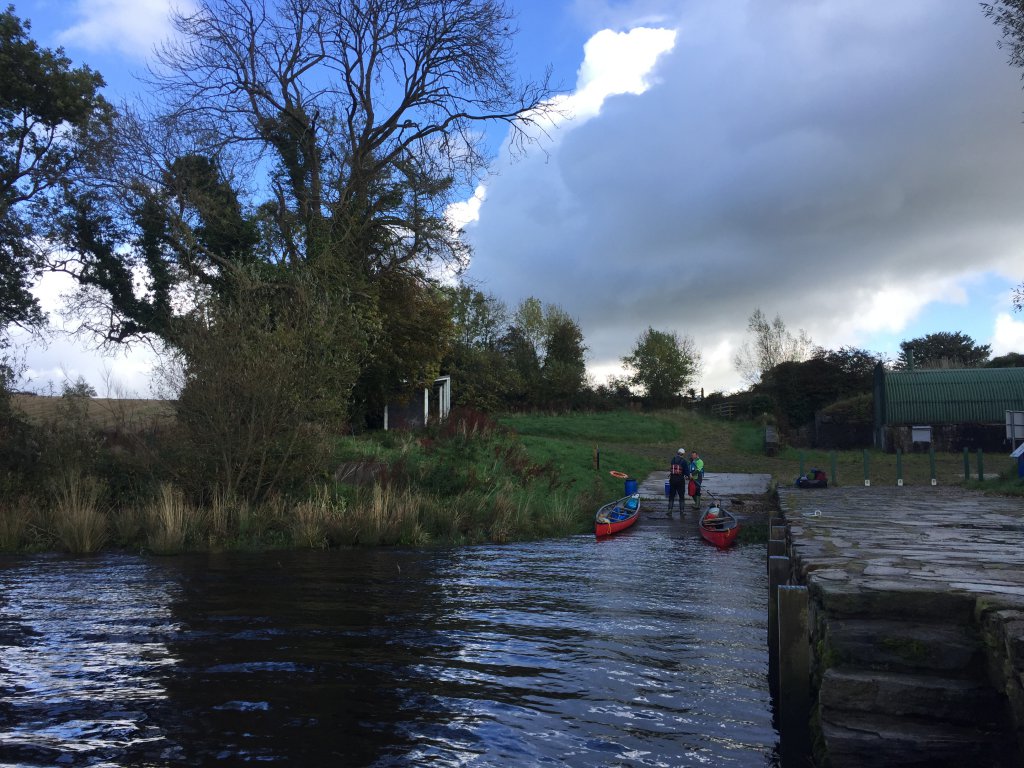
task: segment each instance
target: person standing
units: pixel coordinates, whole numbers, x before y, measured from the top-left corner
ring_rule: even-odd
[[[700,506],[701,485],[704,477],[704,462],[700,457],[697,451],[692,451],[690,456],[689,471],[690,476],[689,487],[690,494],[694,501],[694,508],[699,510]]]
[[[683,513],[685,501],[686,482],[690,474],[690,464],[686,456],[686,448],[679,448],[677,452],[671,459],[669,470],[669,488],[668,515],[671,516],[674,500],[678,495],[680,515]]]

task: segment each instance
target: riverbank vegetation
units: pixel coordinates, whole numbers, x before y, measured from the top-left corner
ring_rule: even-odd
[[[310,475],[284,477],[278,492],[257,500],[189,485],[190,475],[180,473],[178,431],[156,403],[142,403],[117,427],[100,400],[89,403],[98,421],[92,422],[80,396],[58,398],[15,398],[7,422],[7,435],[20,440],[24,450],[20,474],[7,462],[0,511],[0,551],[89,553],[108,548],[168,555],[175,552],[392,545],[425,546],[514,541],[589,532],[595,506],[622,493],[622,482],[608,475],[614,469],[641,479],[661,469],[678,446],[700,451],[710,471],[770,473],[777,483],[790,483],[803,470],[819,465],[845,485],[863,483],[863,451],[827,453],[786,448],[773,457],[763,454],[758,423],[715,419],[685,408],[646,412],[637,409],[571,414],[506,414],[496,419],[469,409],[456,409],[449,420],[415,432],[375,431],[333,438],[329,458]],[[898,480],[895,455],[869,451],[869,474],[873,485],[892,485]],[[926,453],[902,456],[900,471],[906,484],[930,484],[930,458]],[[936,457],[937,474],[941,485],[963,482],[963,456],[947,454]],[[985,481],[980,487],[1012,491],[1024,487],[1008,472],[1003,482]],[[140,418],[139,413],[157,414],[155,422]],[[32,418],[20,405],[32,405]]]

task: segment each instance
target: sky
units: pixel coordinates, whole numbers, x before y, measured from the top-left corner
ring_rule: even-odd
[[[596,382],[621,373],[621,361],[648,327],[692,337],[705,362],[697,389],[730,392],[745,387],[733,363],[755,308],[828,349],[852,346],[895,358],[901,341],[937,332],[963,332],[998,355],[1024,351],[1024,314],[1012,311],[1012,289],[1024,281],[1024,83],[997,45],[1001,33],[971,0],[772,0],[507,0],[518,15],[517,51],[523,77],[538,77],[551,65],[562,118],[522,157],[496,145],[494,163],[479,187],[452,209],[475,253],[466,278],[514,308],[528,296],[559,306],[580,324],[588,350],[588,369]],[[115,101],[139,90],[132,74],[140,71],[154,45],[169,32],[165,19],[172,0],[14,0],[16,14],[31,19],[36,40],[102,72]],[[150,358],[144,350],[105,360],[73,340],[54,338],[46,347],[34,342],[26,350],[31,390],[83,376],[102,394],[148,394]],[[60,288],[51,281],[38,290],[47,310],[56,310]]]

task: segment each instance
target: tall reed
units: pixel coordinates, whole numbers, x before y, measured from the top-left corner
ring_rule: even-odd
[[[344,500],[333,501],[328,488],[320,487],[311,499],[298,503],[292,511],[291,530],[293,544],[310,549],[325,548],[329,546],[328,532],[330,523],[339,513],[344,511]]]
[[[373,545],[403,543],[423,543],[427,536],[419,521],[420,499],[407,490],[397,490],[392,487],[375,484],[369,494],[362,494],[341,519],[342,523],[339,533],[341,539],[364,545]]]
[[[77,471],[68,471],[58,477],[52,489],[53,499],[51,514],[51,528],[55,539],[64,550],[73,554],[83,554],[96,552],[104,545],[108,537],[108,518],[101,507],[105,491],[105,484],[96,478],[84,475]]]
[[[28,497],[23,496],[16,499],[0,503],[0,551],[16,551],[26,539],[25,535],[32,516],[31,511],[33,503]]]
[[[187,503],[182,492],[167,482],[160,486],[159,496],[148,506],[147,523],[147,543],[150,550],[157,554],[173,554],[183,551],[191,533],[199,521],[199,513]]]

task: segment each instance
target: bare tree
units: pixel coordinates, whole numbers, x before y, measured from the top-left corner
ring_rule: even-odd
[[[483,126],[497,121],[508,126],[517,147],[530,140],[544,119],[551,92],[546,81],[521,83],[515,74],[512,52],[513,16],[500,0],[202,0],[194,13],[177,15],[178,41],[162,48],[154,78],[171,101],[173,117],[197,136],[206,136],[211,155],[227,147],[250,150],[254,169],[270,169],[271,207],[284,260],[291,262],[322,258],[342,239],[350,241],[370,272],[440,258],[460,265],[467,254],[443,212],[457,185],[471,181],[486,164]]]
[[[748,320],[748,331],[752,334],[752,338],[744,342],[734,357],[734,366],[745,382],[752,386],[759,383],[764,373],[783,362],[799,362],[809,358],[813,349],[813,343],[803,330],[799,330],[797,336],[792,335],[779,315],[770,322],[760,308],[756,308]]]
[[[325,302],[344,323],[324,325],[321,335],[285,334],[299,357],[316,357],[327,346],[339,362],[336,396],[369,403],[400,381],[416,382],[440,360],[438,340],[451,319],[431,310],[419,324],[391,322],[411,304],[434,310],[432,270],[439,262],[456,269],[465,263],[468,251],[445,211],[457,192],[475,181],[488,159],[484,130],[490,124],[508,126],[513,145],[522,148],[543,130],[552,94],[546,80],[520,82],[513,69],[513,15],[501,0],[196,0],[192,10],[174,17],[178,36],[161,48],[151,74],[155,98],[151,116],[122,111],[120,159],[109,181],[81,191],[68,208],[66,244],[75,261],[66,265],[88,289],[79,306],[92,308],[109,341],[120,342],[151,334],[192,356],[187,365],[199,365],[202,342],[218,339],[210,324],[238,316],[232,305],[251,300],[253,282],[262,283],[268,294],[292,295],[278,286],[301,285],[308,311]],[[281,307],[258,317],[270,334],[289,308]],[[407,354],[410,349],[429,352],[434,361]]]

